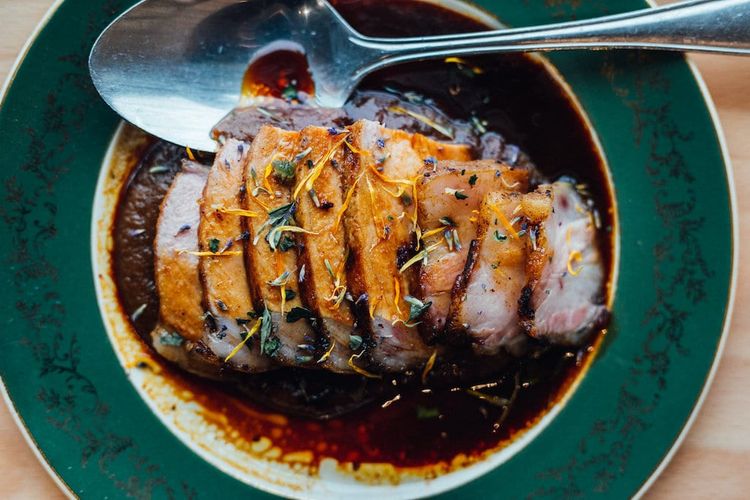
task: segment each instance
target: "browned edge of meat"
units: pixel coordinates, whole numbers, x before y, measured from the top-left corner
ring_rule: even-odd
[[[535,192],[527,194],[524,198],[524,207],[523,211],[526,215],[528,227],[528,234],[537,236],[527,239],[527,257],[526,270],[527,282],[522,291],[518,304],[518,310],[520,325],[526,334],[532,334],[534,323],[535,312],[532,298],[534,289],[541,278],[542,273],[550,258],[550,253],[544,221],[548,219],[552,208],[553,192],[550,185],[540,185]]]

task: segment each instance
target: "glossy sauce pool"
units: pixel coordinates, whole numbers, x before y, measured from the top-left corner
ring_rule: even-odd
[[[551,348],[532,358],[514,361],[485,388],[458,387],[429,390],[410,385],[402,387],[385,380],[382,395],[365,407],[328,420],[282,415],[263,403],[275,399],[280,388],[299,383],[312,372],[273,373],[250,377],[242,392],[232,386],[199,379],[162,363],[162,373],[191,392],[194,398],[250,442],[267,435],[284,453],[305,452],[313,454],[312,465],[327,457],[354,464],[384,462],[400,467],[418,467],[451,462],[455,456],[477,457],[497,447],[537,421],[560,398],[575,379],[600,336],[596,336],[578,351]],[[543,63],[523,55],[478,57],[461,63],[438,61],[412,64],[372,75],[359,87],[366,90],[412,92],[425,97],[452,118],[463,123],[477,123],[520,148],[543,173],[553,179],[564,173],[587,185],[601,218],[600,244],[607,270],[611,270],[611,203],[603,164],[579,111]],[[185,155],[184,149],[154,139],[134,156],[139,159],[121,193],[114,227],[113,272],[123,312],[132,319],[134,330],[145,340],[158,319],[158,300],[154,286],[152,245],[159,204]],[[401,0],[386,2],[366,0],[334,2],[349,22],[364,34],[383,36],[409,36],[486,29],[475,21],[433,5]],[[279,377],[287,377],[286,385],[273,382]],[[520,154],[512,146],[505,153]]]

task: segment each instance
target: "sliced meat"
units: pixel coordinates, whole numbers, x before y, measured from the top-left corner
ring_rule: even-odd
[[[208,170],[204,166],[190,162],[186,162],[181,172],[177,174],[162,204],[158,221],[154,246],[156,283],[160,300],[160,318],[167,328],[175,330],[184,338],[191,341],[198,341],[204,336],[204,311],[202,305],[202,289],[198,274],[199,257],[195,254],[199,249],[197,234],[200,217],[198,206],[207,178]]]
[[[290,311],[303,306],[299,294],[298,277],[301,266],[298,262],[298,237],[287,229],[293,225],[296,206],[292,199],[295,175],[299,170],[296,158],[301,151],[297,149],[299,134],[264,125],[253,142],[244,174],[245,189],[243,197],[243,208],[249,216],[243,218],[248,237],[245,246],[245,266],[251,295],[256,313],[260,314],[267,309],[270,313],[272,328],[270,333],[260,335],[262,352],[283,364],[293,366],[315,364],[316,337],[307,320],[289,322],[287,316]]]
[[[481,355],[496,355],[504,349],[516,353],[520,352],[525,340],[518,313],[519,300],[526,285],[527,240],[536,236],[531,230],[550,213],[551,199],[546,191],[524,195],[514,192],[494,192],[485,196],[479,212],[477,239],[472,241],[464,271],[453,288],[447,331],[448,335],[468,338],[477,353]]]
[[[338,221],[345,197],[341,176],[345,135],[321,127],[307,127],[300,132],[298,149],[306,154],[298,171],[297,180],[300,184],[296,217],[297,224],[308,231],[298,235],[301,245],[301,260],[304,276],[300,281],[302,300],[315,317],[321,337],[323,353],[316,363],[327,369],[338,372],[352,372],[349,362],[350,357],[361,349],[362,333],[355,328],[355,318],[351,308],[351,301],[346,299],[348,288],[346,269],[347,249],[343,225]]]
[[[542,226],[536,256],[530,258],[528,267],[529,283],[526,292],[527,299],[521,303],[521,314],[524,320],[524,327],[531,336],[564,345],[579,345],[588,335],[605,322],[608,316],[608,309],[602,303],[605,272],[597,241],[595,220],[590,208],[583,200],[572,182],[561,180],[547,187],[554,197],[553,212]]]
[[[498,162],[488,160],[468,162],[454,161],[435,162],[434,168],[427,168],[419,185],[419,223],[424,234],[423,242],[426,247],[433,248],[427,260],[422,263],[419,273],[420,300],[432,303],[422,318],[421,332],[428,343],[441,339],[450,306],[452,288],[465,266],[471,241],[477,238],[477,212],[485,195],[491,192],[526,192],[528,188],[529,173],[527,169],[514,168]]]
[[[370,327],[369,358],[375,369],[390,372],[402,372],[424,363],[432,351],[422,340],[415,327],[416,320],[410,317],[411,304],[403,299],[408,296],[417,295],[415,266],[401,271],[413,250],[414,244],[412,234],[416,226],[416,212],[418,201],[414,199],[417,179],[425,165],[448,155],[468,157],[468,147],[446,147],[420,136],[387,129],[376,123],[362,120],[350,127],[350,152],[343,172],[349,200],[344,214],[347,242],[351,255],[348,270],[348,280],[352,294],[360,308],[359,318]]]
[[[217,154],[212,168],[209,174],[200,204],[201,218],[198,233],[198,243],[202,253],[215,255],[201,255],[199,268],[203,289],[203,306],[213,320],[207,322],[206,345],[221,359],[226,361],[235,370],[252,373],[265,371],[273,366],[272,360],[260,352],[259,335],[254,335],[244,343],[240,350],[235,350],[252,328],[251,318],[247,315],[254,310],[246,277],[244,259],[244,242],[248,237],[243,237],[240,192],[243,185],[243,171],[250,149],[250,144],[229,139]]]
[[[205,344],[204,312],[202,304],[202,289],[198,273],[198,239],[197,234],[200,216],[198,205],[207,177],[208,169],[202,165],[186,162],[181,172],[177,174],[162,203],[154,244],[155,266],[155,279],[160,302],[160,320],[151,334],[153,348],[165,358],[189,372],[211,378],[219,378],[222,362]]]

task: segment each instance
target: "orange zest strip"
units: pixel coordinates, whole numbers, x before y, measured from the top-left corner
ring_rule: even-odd
[[[583,267],[582,265],[575,269],[573,267],[574,262],[580,262],[583,256],[580,251],[574,249],[569,255],[567,263],[567,269],[569,273],[573,276],[577,276],[581,271]]]
[[[248,331],[245,337],[229,354],[225,359],[224,362],[228,362],[232,357],[236,355],[236,354],[259,329],[262,322],[262,318],[257,320],[253,327]]]
[[[437,350],[434,350],[432,354],[426,363],[422,373],[421,378],[422,384],[426,384],[427,377],[430,372],[434,366],[436,360],[437,354]]]
[[[333,340],[329,348],[321,357],[317,362],[318,364],[322,363],[327,360],[330,356],[334,348],[335,348],[336,342],[337,341]]]
[[[351,355],[348,361],[348,365],[357,373],[365,377],[370,378],[375,378],[377,379],[382,378],[380,375],[374,374],[364,369],[359,367],[354,363],[354,359],[358,359],[363,354],[361,353],[358,355]]]
[[[340,224],[343,216],[349,205],[355,189],[357,185],[366,171],[363,171],[356,179],[352,185],[347,192],[345,199],[337,215],[336,220],[333,227],[333,231],[337,231]]]
[[[497,215],[498,219],[509,234],[513,236],[514,238],[518,239],[519,235],[510,223],[506,217],[498,207],[494,205],[489,205],[493,212]]]

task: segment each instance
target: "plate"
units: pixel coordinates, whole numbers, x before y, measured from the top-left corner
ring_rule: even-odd
[[[613,322],[588,371],[560,411],[539,434],[504,464],[444,494],[451,497],[497,496],[541,498],[593,494],[626,497],[644,491],[677,447],[702,401],[721,350],[731,310],[736,270],[736,227],[733,190],[729,166],[711,104],[699,77],[680,54],[633,52],[556,53],[548,57],[574,91],[600,140],[615,187],[619,240]],[[186,447],[151,411],[129,381],[109,341],[97,303],[92,262],[92,211],[98,174],[120,121],[98,97],[88,77],[87,57],[94,38],[115,16],[134,3],[130,0],[67,0],[57,3],[9,79],[0,110],[0,217],[4,236],[0,242],[3,337],[0,368],[7,398],[30,442],[70,494],[97,497],[147,496],[156,497],[264,496],[268,494],[222,472]],[[476,3],[512,27],[591,17],[644,7],[643,1],[484,0]]]

